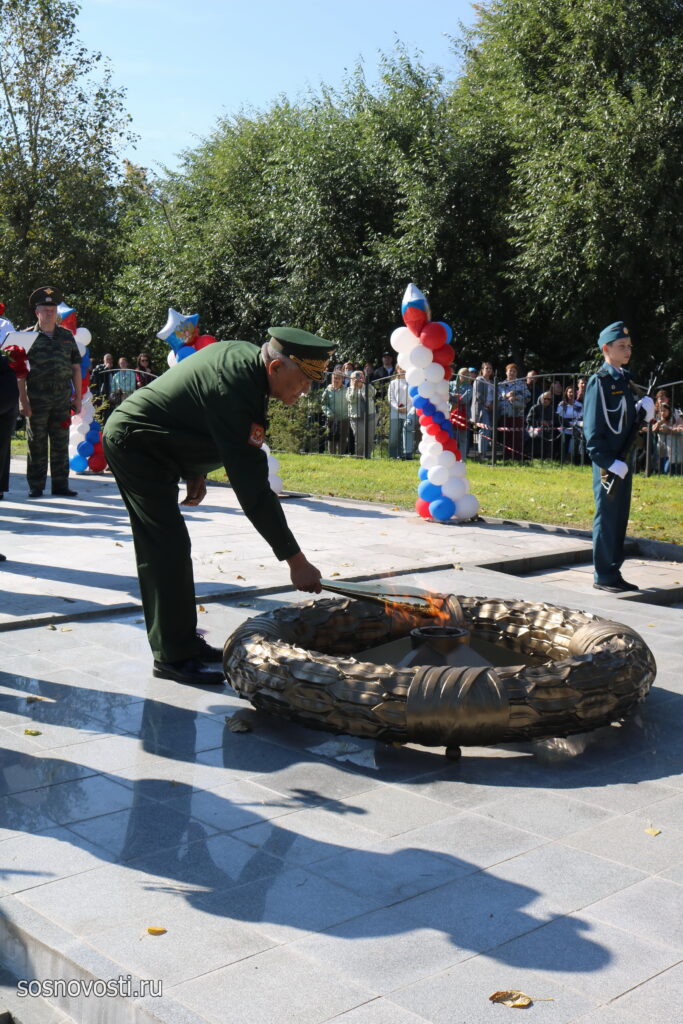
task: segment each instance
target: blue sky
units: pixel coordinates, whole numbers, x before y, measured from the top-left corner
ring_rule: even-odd
[[[136,162],[159,170],[161,165],[176,166],[178,153],[211,131],[218,118],[246,108],[263,109],[281,94],[295,100],[323,82],[336,87],[362,57],[368,82],[376,79],[378,53],[390,51],[398,37],[411,50],[421,50],[425,64],[437,64],[454,76],[458,67],[447,37],[459,35],[459,23],[472,24],[476,15],[469,0],[278,0],[83,0],[78,23],[80,37],[88,49],[100,51],[111,60],[115,84],[127,88],[126,105],[140,139],[136,150],[125,154]]]

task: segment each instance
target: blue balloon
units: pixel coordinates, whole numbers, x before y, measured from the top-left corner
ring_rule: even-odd
[[[428,400],[418,395],[413,401],[413,407],[419,410],[424,410],[425,407]]]
[[[82,457],[86,461],[93,453],[94,449],[92,444],[89,441],[85,440],[78,444],[77,449],[78,455]]]
[[[74,472],[79,473],[85,472],[88,467],[87,459],[78,453],[70,458],[69,463],[70,467]]]
[[[436,411],[436,407],[428,398],[425,405],[423,409],[424,414],[433,417]]]
[[[444,423],[446,419],[445,414],[439,410],[436,410],[432,415],[434,422],[440,425]]]
[[[177,349],[176,354],[177,361],[180,361],[195,353],[197,351],[191,346],[184,345]]]
[[[92,429],[89,429],[85,437],[85,441],[90,443],[91,445],[95,445],[100,440],[100,436],[99,432]]]
[[[444,522],[452,518],[455,513],[455,504],[449,497],[443,496],[430,502],[429,509],[430,516],[434,519],[438,521]]]
[[[439,322],[446,330],[447,335],[445,344],[449,344],[452,339],[453,335],[452,329],[449,325],[444,322]]]
[[[417,396],[419,392],[419,390],[418,386],[413,386],[409,387],[409,395],[413,398]]]
[[[441,487],[433,484],[427,480],[423,480],[418,487],[418,494],[421,499],[428,502],[433,503],[442,496],[442,492]]]
[[[454,429],[452,424],[450,420],[446,419],[445,418],[442,428],[450,437],[454,437]]]
[[[418,472],[418,476],[421,481],[428,479],[428,469],[425,467],[420,467]]]
[[[99,421],[93,418],[89,426],[89,431],[96,431],[98,435],[101,433],[101,425]]]
[[[81,370],[82,374],[85,374],[89,368],[91,364],[91,360],[89,352],[87,347],[85,352],[81,359]]]

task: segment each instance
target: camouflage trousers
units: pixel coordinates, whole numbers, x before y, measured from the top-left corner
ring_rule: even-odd
[[[48,465],[48,441],[49,443],[49,458],[52,481],[52,490],[63,490],[68,486],[69,468],[69,456],[68,451],[71,408],[71,397],[45,395],[37,396],[33,393],[30,397],[32,415],[27,421],[28,456],[27,461],[27,480],[30,489],[45,489]]]

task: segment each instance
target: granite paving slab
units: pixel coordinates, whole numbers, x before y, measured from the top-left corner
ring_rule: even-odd
[[[563,1024],[635,1024],[661,1019],[680,1003],[683,905],[683,678],[680,672],[681,610],[632,602],[592,590],[585,537],[507,522],[440,526],[388,507],[313,498],[287,500],[286,509],[297,536],[309,536],[322,571],[352,577],[402,572],[402,583],[447,592],[561,603],[628,623],[641,632],[653,649],[660,671],[650,698],[626,724],[556,741],[464,748],[460,761],[446,761],[442,750],[333,736],[255,711],[229,688],[192,688],[152,677],[126,520],[114,483],[106,477],[78,480],[78,500],[27,502],[22,478],[15,472],[0,517],[12,563],[3,563],[0,624],[0,926],[23,972],[46,972],[50,954],[64,976],[102,977],[121,973],[164,981],[164,998],[137,1000],[121,1012],[82,999],[74,1009],[81,1024],[216,1022],[392,1024],[478,1024],[512,1012],[487,1002],[492,991],[511,986],[535,995],[534,1019]],[[195,562],[200,628],[218,646],[247,616],[306,598],[287,589],[287,577],[238,510],[230,488],[211,487],[207,505],[187,515]],[[659,587],[669,586],[671,565],[633,553],[634,566]],[[535,555],[553,563],[523,578],[490,566],[531,565]],[[252,731],[232,733],[226,720],[239,711]],[[150,924],[167,929],[157,937],[146,932]]]

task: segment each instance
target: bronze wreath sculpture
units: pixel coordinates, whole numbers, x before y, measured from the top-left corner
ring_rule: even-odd
[[[405,589],[398,594],[380,585],[326,585],[326,589],[362,594],[364,601],[338,597],[282,607],[244,622],[225,643],[223,666],[228,683],[255,707],[314,728],[401,743],[412,742],[432,746],[484,745],[570,735],[603,726],[627,716],[646,697],[657,671],[653,655],[639,634],[628,626],[558,606],[512,600],[433,594]],[[531,666],[464,667],[412,665],[408,668],[357,661],[352,654],[408,635],[412,628],[434,625],[435,618],[466,626],[474,636],[544,660]]]

